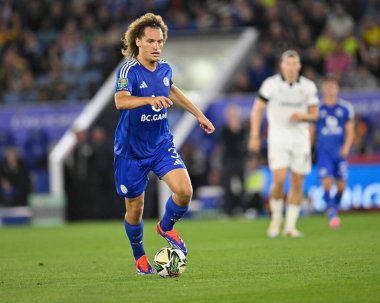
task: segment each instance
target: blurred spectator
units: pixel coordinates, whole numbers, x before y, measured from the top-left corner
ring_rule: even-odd
[[[374,125],[374,129],[372,137],[372,152],[376,154],[380,154],[380,114],[379,112],[376,116],[376,119]]]
[[[30,69],[26,60],[20,56],[18,50],[14,47],[10,47],[5,51],[2,62],[0,75],[1,79],[0,79],[3,87],[6,92],[4,95],[4,101],[9,103],[16,102],[22,102],[34,100],[36,96],[33,93],[33,84],[34,80],[33,75]]]
[[[378,45],[380,40],[380,26],[374,22],[373,18],[369,17],[368,17],[364,20],[362,33],[364,41],[369,47]]]
[[[352,148],[352,154],[362,155],[367,153],[369,150],[368,139],[370,136],[370,129],[368,121],[367,121],[362,117],[358,115],[355,115],[355,133],[354,140]]]
[[[366,66],[362,65],[361,65],[354,71],[353,69],[350,73],[350,77],[349,82],[350,82],[350,86],[352,89],[361,90],[374,90],[379,88],[379,84],[378,81],[375,76],[372,75],[369,71]]]
[[[83,70],[87,63],[89,58],[87,49],[77,28],[77,23],[73,20],[69,20],[66,24],[63,32],[60,36],[60,46],[62,50],[62,61],[65,71],[70,72],[79,72]]]
[[[301,59],[303,67],[309,67],[313,68],[314,71],[318,73],[319,76],[324,74],[324,61],[319,51],[311,46],[307,52],[305,56]]]
[[[333,8],[333,12],[329,17],[327,21],[327,27],[331,32],[334,38],[339,40],[343,39],[349,35],[354,29],[354,22],[353,17],[346,13],[345,9],[341,4],[337,3]]]
[[[28,195],[30,191],[30,183],[29,172],[25,163],[23,159],[19,156],[15,147],[13,146],[9,146],[5,148],[5,152],[3,160],[0,161],[0,205],[9,206],[23,206],[27,205],[27,201]]]
[[[310,80],[311,80],[318,86],[316,87],[320,87],[320,85],[322,81],[322,76],[321,78],[317,72],[316,72],[314,68],[310,66],[306,66],[303,70],[302,74],[307,78]]]
[[[370,72],[380,79],[380,62],[377,53],[380,48],[379,35],[380,30],[377,12],[379,8],[377,1],[321,1],[313,0],[291,1],[258,0],[254,1],[243,0],[227,1],[216,0],[210,1],[109,1],[103,2],[98,0],[84,1],[42,1],[38,0],[24,1],[3,0],[0,12],[0,93],[7,104],[40,100],[48,101],[63,100],[88,100],[122,57],[119,51],[120,37],[130,21],[148,10],[162,15],[169,25],[170,32],[180,31],[207,31],[211,29],[231,30],[237,27],[255,26],[260,32],[259,51],[266,65],[274,72],[276,65],[275,59],[284,49],[295,48],[300,52],[304,63],[311,63],[316,72],[323,76],[324,70],[317,67],[318,56],[324,58],[335,50],[336,39],[343,42],[343,49],[361,64],[366,65]],[[22,65],[26,71],[19,82],[28,89],[16,89],[5,80],[5,73],[9,74],[9,67],[3,67],[4,57],[8,57],[8,48],[17,54]],[[47,85],[50,76],[54,78],[59,77],[61,84],[52,89]],[[257,84],[235,86],[237,90],[240,86],[244,91]],[[311,41],[316,41],[316,52]],[[244,82],[243,75],[238,81]],[[360,37],[354,36],[360,32]]]
[[[113,144],[107,140],[107,136],[105,130],[100,126],[95,126],[91,132],[91,143],[92,152],[88,160],[89,168],[88,167],[89,175],[89,179],[91,191],[91,204],[89,207],[87,216],[93,218],[108,218],[112,217],[112,210],[116,207],[110,202],[113,201],[114,191],[110,190],[114,187],[113,171],[110,169],[113,165]],[[81,161],[87,161],[86,159]]]
[[[264,200],[263,195],[264,187],[266,183],[266,174],[259,170],[260,161],[258,157],[252,157],[254,156],[248,158],[246,165],[245,175],[244,179],[245,197],[245,216],[252,219],[264,213]]]
[[[252,56],[251,62],[248,68],[248,74],[253,91],[257,91],[261,85],[264,80],[272,74],[272,70],[271,68],[264,60],[259,54],[256,54]]]
[[[331,30],[327,27],[326,26],[321,35],[317,37],[316,44],[316,48],[322,56],[322,57],[326,57],[334,51],[336,47],[336,41],[333,36]]]
[[[208,160],[205,153],[191,142],[187,142],[182,149],[181,154],[188,171],[189,175],[191,179],[194,193],[195,193],[198,188],[207,184],[207,173],[208,169],[207,160]]]
[[[342,46],[345,51],[353,57],[355,57],[359,51],[360,45],[360,43],[358,39],[354,34],[355,33],[351,33],[347,35],[342,42]]]
[[[338,43],[336,46],[334,51],[325,58],[325,74],[330,74],[334,75],[339,79],[342,81],[345,81],[347,76],[349,72],[352,67],[353,62],[352,58],[343,48],[341,43]]]
[[[49,138],[45,130],[41,129],[36,129],[31,131],[30,131],[27,139],[24,145],[24,155],[30,170],[46,170],[47,168],[48,146],[49,142]]]
[[[2,129],[0,129],[0,160],[2,160],[5,154],[5,151],[6,147],[15,145],[15,139],[13,135],[10,131]]]
[[[91,170],[91,158],[93,155],[93,148],[89,140],[87,130],[81,130],[76,133],[77,139],[77,143],[69,158],[66,160],[65,188],[67,196],[67,220],[88,219],[93,219],[93,207],[92,194],[90,190],[91,186],[90,174]]]
[[[222,178],[222,184],[225,192],[224,197],[224,210],[227,215],[232,215],[243,211],[244,183],[244,174],[246,150],[246,137],[247,133],[246,128],[242,125],[240,109],[239,107],[232,105],[225,110],[226,123],[221,130],[219,140],[219,144],[221,148]]]
[[[325,28],[326,22],[327,11],[328,9],[325,3],[320,1],[313,1],[311,8],[307,13],[308,17],[307,22],[310,26],[314,38],[318,37],[321,33],[324,28]],[[305,10],[304,13],[306,13]]]
[[[236,78],[236,80],[230,89],[230,92],[236,93],[234,92],[242,93],[246,93],[254,91],[254,89],[248,75],[249,74],[245,72],[241,72]]]

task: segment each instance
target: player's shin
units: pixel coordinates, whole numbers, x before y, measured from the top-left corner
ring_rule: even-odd
[[[137,225],[133,225],[129,224],[126,220],[124,220],[124,224],[125,230],[130,242],[133,253],[135,260],[138,260],[141,256],[145,255],[145,252],[143,244],[143,232],[144,230],[143,225],[143,221],[142,221]]]
[[[343,193],[338,191],[334,198],[335,202],[335,205],[338,209],[340,206]]]
[[[171,195],[166,203],[165,212],[165,213],[161,221],[161,227],[164,232],[171,230],[172,230],[175,223],[180,220],[187,211],[188,210],[188,206],[182,207],[176,204],[173,199]]]
[[[323,199],[325,202],[327,206],[328,212],[327,212],[329,219],[330,219],[336,216],[336,207],[335,198],[333,199],[330,194],[330,192],[329,190],[325,190],[323,195]]]
[[[272,221],[273,221],[280,225],[282,223],[283,217],[283,210],[284,204],[283,199],[277,199],[271,198],[270,201],[270,205],[271,215]]]
[[[289,232],[296,231],[296,225],[299,215],[301,207],[300,205],[293,204],[289,204],[287,207],[286,216],[284,232]]]

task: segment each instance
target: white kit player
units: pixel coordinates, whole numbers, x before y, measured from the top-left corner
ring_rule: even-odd
[[[301,64],[299,54],[293,50],[286,50],[281,57],[280,67],[281,73],[270,77],[265,80],[260,88],[251,113],[251,129],[248,149],[252,152],[260,152],[260,127],[264,112],[267,107],[268,133],[268,157],[269,167],[272,172],[272,180],[270,198],[271,221],[267,233],[270,238],[278,237],[283,221],[284,197],[284,184],[289,169],[291,173],[291,181],[290,188],[287,198],[287,204],[285,223],[283,231],[283,235],[290,237],[301,237],[302,233],[296,229],[296,225],[302,203],[304,176],[311,171],[311,145],[309,123],[318,120],[318,104],[317,87],[312,81],[300,75]]]

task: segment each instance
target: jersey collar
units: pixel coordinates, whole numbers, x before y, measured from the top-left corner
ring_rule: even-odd
[[[280,73],[281,79],[284,80],[282,81],[287,83],[291,86],[295,83],[299,83],[300,81],[300,77],[301,77],[299,74],[295,82],[290,82],[286,81],[282,73]]]

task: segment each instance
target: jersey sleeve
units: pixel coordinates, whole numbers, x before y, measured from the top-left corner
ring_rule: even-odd
[[[263,100],[263,101],[268,102],[271,96],[271,81],[270,79],[266,79],[262,84],[258,92],[258,97]]]
[[[318,106],[319,102],[317,89],[316,85],[312,82],[310,84],[310,89],[308,98],[307,103],[308,106]]]
[[[133,89],[133,84],[135,81],[135,75],[133,71],[134,70],[129,67],[128,69],[128,65],[124,65],[119,68],[116,78],[115,92],[126,91],[131,92],[129,93],[133,94],[132,87]]]
[[[352,105],[348,103],[347,106],[347,121],[350,121],[354,119],[354,114],[355,116],[354,110]]]

